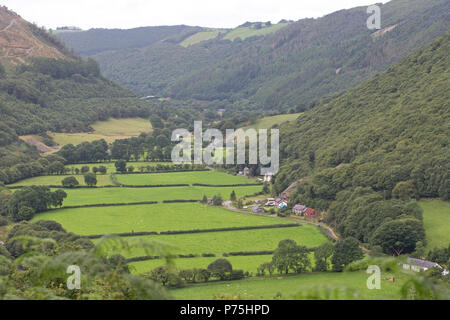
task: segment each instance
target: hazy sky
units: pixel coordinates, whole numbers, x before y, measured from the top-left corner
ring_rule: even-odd
[[[182,24],[209,27],[235,27],[247,21],[271,21],[275,23],[282,19],[296,20],[308,17],[319,17],[337,10],[387,1],[377,0],[249,0],[128,0],[0,0],[0,4],[4,5],[16,12],[29,21],[48,28],[55,28],[59,26],[77,26],[84,29],[95,28],[131,28],[143,26],[170,25]]]

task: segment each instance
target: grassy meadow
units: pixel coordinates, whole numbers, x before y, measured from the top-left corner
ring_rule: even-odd
[[[222,172],[212,171],[196,171],[191,172],[181,172],[149,174],[124,174],[126,175],[117,174],[116,177],[119,182],[125,185],[152,185],[175,184],[194,184],[196,183],[201,184],[222,185],[245,184],[254,184],[256,181],[240,176],[233,176]]]
[[[449,230],[450,220],[450,202],[439,200],[422,200],[418,202],[424,211],[423,216],[424,226],[426,231],[427,247],[428,249],[432,249],[435,247],[443,248],[448,246],[450,242],[450,234]]]
[[[152,129],[149,120],[140,118],[116,119],[112,118],[106,121],[97,122],[91,125],[93,132],[85,133],[50,133],[56,143],[61,146],[68,144],[78,145],[83,142],[91,142],[95,140],[105,139],[109,144],[116,140],[138,136],[143,133],[151,132]]]
[[[250,273],[256,274],[257,268],[262,264],[271,261],[273,255],[257,255],[253,256],[234,256],[224,257],[233,265],[233,269],[246,271]],[[183,258],[175,259],[174,262],[177,270],[200,268],[206,269],[208,265],[220,257],[197,257],[195,258]],[[133,274],[144,274],[149,272],[157,267],[164,265],[164,261],[159,259],[155,259],[153,260],[149,260],[137,262],[133,262],[129,264],[130,270]]]
[[[198,187],[191,186],[185,187],[125,188],[104,188],[82,189],[64,189],[68,195],[64,202],[64,206],[75,206],[101,204],[126,203],[146,202],[151,201],[180,200],[201,200],[203,196],[212,197],[215,195],[222,195],[223,199],[229,199],[232,191],[235,190],[237,196],[242,197],[248,195],[254,194],[262,190],[262,186],[226,187]]]
[[[181,46],[186,47],[205,41],[216,38],[221,32],[226,32],[226,30],[215,29],[211,29],[211,30],[204,31],[196,33],[193,35],[187,38],[180,43]]]
[[[248,27],[239,27],[228,32],[224,37],[225,40],[234,40],[238,38],[244,40],[247,38],[255,36],[262,36],[276,32],[289,25],[286,23],[280,23],[278,24],[274,24],[270,26],[264,26],[260,29],[256,29],[254,26]]]
[[[256,251],[275,250],[280,240],[289,239],[295,240],[299,244],[309,247],[316,247],[326,242],[327,240],[317,227],[312,225],[303,225],[296,227],[271,229],[231,231],[187,234],[167,235],[132,237],[126,238],[132,246],[134,241],[139,241],[143,239],[152,239],[163,243],[167,243],[177,247],[172,253],[179,254],[202,254],[207,253],[220,254],[232,252],[249,251]],[[122,252],[125,257],[147,256],[142,248],[136,247],[129,252]]]
[[[279,125],[285,122],[289,121],[293,121],[297,119],[301,114],[302,113],[297,113],[293,114],[283,114],[274,116],[264,117],[260,119],[258,119],[256,123],[252,125],[245,127],[245,129],[251,128],[256,129],[269,129],[273,127],[275,125]]]
[[[52,220],[58,222],[67,230],[76,234],[85,235],[150,231],[161,232],[159,231],[204,229],[249,226],[271,225],[292,222],[284,219],[267,217],[236,213],[220,207],[208,206],[198,203],[173,203],[169,204],[162,204],[110,207],[66,209],[54,210],[36,215],[33,221],[42,220]]]
[[[366,283],[368,276],[363,270],[358,272],[330,273],[307,273],[299,275],[277,276],[263,278],[259,277],[236,281],[208,283],[206,284],[198,284],[184,288],[171,290],[172,295],[177,299],[182,300],[207,300],[212,299],[219,294],[226,294],[237,298],[250,300],[277,299],[293,299],[297,293],[301,292],[306,293],[313,287],[321,286],[331,288],[350,288],[356,291],[354,295],[348,296],[342,293],[337,297],[332,295],[329,299],[356,299],[365,300],[388,299],[399,299],[399,295],[400,289],[408,277],[403,274],[382,273],[381,290],[371,290],[367,289]],[[390,282],[388,278],[395,276],[396,282]]]

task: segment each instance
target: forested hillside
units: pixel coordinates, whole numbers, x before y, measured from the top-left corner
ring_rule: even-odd
[[[112,30],[104,29],[93,29],[84,32],[68,33],[61,33],[57,34],[58,38],[64,41],[69,47],[76,48],[78,54],[85,57],[107,51],[123,49],[129,49],[144,48],[162,40],[170,41],[171,37],[176,42],[182,41],[192,35],[199,32],[203,31],[203,28],[198,27],[180,26],[162,26],[158,27],[144,27],[127,30],[116,29]]]
[[[306,112],[296,121],[282,127],[280,140],[283,165],[276,179],[275,190],[279,193],[295,179],[304,178],[291,198],[295,201],[324,210],[328,209],[327,221],[345,236],[354,236],[361,241],[382,244],[386,240],[379,233],[402,234],[411,228],[418,230],[408,218],[421,218],[420,210],[407,201],[421,197],[440,197],[445,200],[450,200],[450,32],[429,45],[420,49],[373,79],[329,102],[325,102]],[[397,219],[403,219],[404,225],[398,225]],[[419,239],[423,239],[422,230]],[[384,229],[378,229],[382,224]]]
[[[89,131],[92,123],[112,117],[148,117],[150,107],[148,103],[135,97],[133,93],[104,78],[101,74],[98,64],[92,59],[84,61],[74,55],[57,39],[38,27],[27,22],[14,13],[2,7],[0,11],[0,87],[0,168],[9,167],[21,162],[25,162],[38,157],[38,152],[33,148],[23,143],[17,136],[28,134],[39,134],[45,136],[47,131],[62,132],[70,132]]]
[[[293,108],[302,111],[312,106],[319,98],[341,92],[357,85],[409,54],[415,49],[427,44],[450,29],[450,3],[445,0],[394,0],[381,6],[382,18],[382,30],[369,30],[366,25],[368,15],[365,7],[339,11],[318,19],[305,19],[292,23],[280,24],[281,28],[265,27],[275,32],[250,33],[251,28],[263,28],[261,24],[248,27],[242,26],[232,31],[203,34],[207,40],[186,46],[182,36],[178,41],[157,41],[145,47],[134,47],[124,46],[92,55],[100,64],[102,70],[107,77],[118,82],[142,96],[153,95],[182,99],[191,98],[210,101],[223,101],[241,110],[245,108],[276,111]],[[94,32],[61,34],[65,41],[77,51],[82,52],[90,51],[86,43],[80,44],[82,39],[92,39]],[[108,35],[113,36],[116,31],[103,31],[102,36]],[[149,37],[153,37],[153,32],[148,30]],[[129,37],[134,37],[134,33],[130,31]],[[140,37],[136,32],[136,40]]]

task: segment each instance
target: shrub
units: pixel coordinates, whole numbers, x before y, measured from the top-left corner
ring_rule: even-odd
[[[16,217],[17,220],[15,221],[23,221],[23,220],[27,221],[32,219],[35,213],[35,211],[31,208],[26,206],[22,206],[21,208],[20,206],[18,213]]]
[[[419,199],[419,195],[418,191],[414,185],[411,181],[401,182],[397,183],[392,192],[392,196],[395,198],[403,200],[415,199]]]
[[[220,280],[224,280],[228,278],[230,275],[232,271],[232,264],[227,260],[222,258],[216,260],[210,264],[208,265],[207,270],[212,273],[211,274],[211,275],[220,279]]]
[[[95,174],[93,173],[86,173],[84,176],[85,183],[90,187],[92,187],[96,185],[97,183],[97,178]]]
[[[62,186],[69,188],[72,188],[78,186],[79,184],[78,180],[73,176],[69,177],[67,177],[62,180]]]
[[[36,222],[33,224],[40,226],[52,231],[67,232],[66,231],[62,226],[61,224],[55,221],[47,220],[40,220]]]

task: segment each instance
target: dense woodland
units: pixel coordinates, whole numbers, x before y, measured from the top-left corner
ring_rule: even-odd
[[[149,104],[137,98],[130,92],[101,77],[97,63],[92,60],[85,61],[79,60],[60,60],[41,58],[35,58],[30,65],[21,65],[8,72],[4,72],[0,82],[0,111],[2,115],[0,122],[0,167],[9,167],[19,162],[37,158],[37,153],[32,151],[17,139],[19,135],[34,134],[46,135],[46,131],[63,132],[72,132],[91,131],[90,124],[100,120],[106,120],[110,117],[148,117],[150,108]],[[21,151],[18,155],[10,151]]]
[[[275,193],[281,192],[295,179],[303,178],[293,196],[296,201],[321,210],[328,210],[327,221],[344,235],[357,237],[360,241],[374,245],[385,245],[388,241],[379,233],[403,235],[410,234],[414,229],[414,241],[423,241],[424,237],[420,211],[414,201],[420,197],[439,197],[445,200],[450,200],[450,140],[449,133],[450,115],[449,72],[450,32],[430,45],[419,50],[373,79],[333,100],[321,104],[305,113],[297,121],[281,127],[281,152],[283,164],[274,184]],[[384,247],[384,251],[389,253],[410,252],[415,248],[405,244],[402,248]]]
[[[170,26],[144,27],[125,30],[119,29],[92,29],[86,32],[64,33],[56,34],[58,38],[70,45],[73,48],[77,48],[77,53],[84,57],[107,51],[112,51],[122,49],[129,49],[144,48],[162,40],[170,41],[171,40],[178,42],[199,31],[203,31],[202,27],[194,27],[179,25],[181,26]]]
[[[107,77],[118,82],[142,96],[152,95],[182,99],[193,99],[227,103],[227,109],[280,111],[292,108],[302,111],[311,107],[321,97],[338,93],[355,86],[409,54],[416,48],[427,44],[450,29],[448,14],[450,3],[445,0],[394,0],[382,6],[382,28],[396,27],[386,33],[368,30],[366,26],[367,15],[365,7],[339,11],[319,19],[305,19],[289,24],[275,33],[246,39],[224,40],[221,34],[217,38],[195,44],[186,48],[179,44],[185,37],[176,42],[170,37],[150,44],[141,40],[142,33],[140,29],[127,32],[127,44],[119,45],[123,42],[120,31],[96,30],[77,33],[68,33],[59,35],[68,46],[82,53],[87,53],[91,47],[99,51],[103,45],[105,50],[90,56],[100,63],[102,70]],[[153,39],[163,34],[165,29],[149,29],[149,37]],[[113,38],[118,46],[109,46]],[[186,33],[183,28],[179,35]]]

